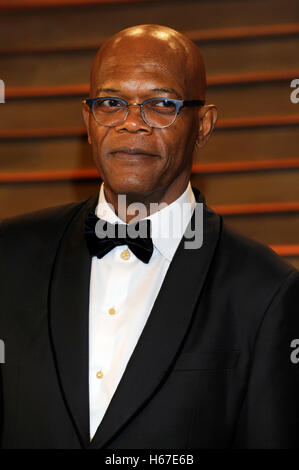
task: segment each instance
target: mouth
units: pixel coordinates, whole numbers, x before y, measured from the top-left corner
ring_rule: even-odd
[[[117,158],[124,159],[128,159],[132,160],[149,158],[158,157],[158,155],[151,153],[144,149],[136,147],[122,147],[114,150],[110,152],[110,154]]]

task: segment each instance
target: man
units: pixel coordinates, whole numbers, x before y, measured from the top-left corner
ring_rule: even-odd
[[[104,44],[96,56],[91,73],[90,99],[84,101],[83,111],[94,159],[103,180],[100,193],[81,203],[71,204],[5,220],[1,229],[1,301],[0,332],[6,348],[6,362],[2,367],[2,448],[165,448],[170,449],[205,448],[299,448],[299,373],[291,344],[299,335],[299,273],[269,249],[229,230],[220,217],[208,208],[200,191],[189,184],[194,146],[202,147],[208,139],[216,122],[216,108],[205,104],[205,78],[204,65],[197,47],[182,34],[163,26],[141,25],[121,31]],[[152,237],[138,238],[102,238],[102,232],[118,224],[133,224],[134,208],[141,205],[146,211],[136,218],[151,231]],[[187,245],[187,235],[193,226],[196,239],[201,233],[203,242],[191,247]],[[198,207],[203,207],[203,222],[196,216]],[[166,239],[160,232],[170,228],[169,220],[174,221]]]

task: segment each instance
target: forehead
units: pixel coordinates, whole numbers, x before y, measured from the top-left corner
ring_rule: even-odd
[[[140,91],[158,87],[171,88],[175,90],[181,95],[185,94],[188,80],[187,79],[185,53],[179,45],[171,44],[154,40],[141,42],[142,41],[124,40],[108,48],[99,54],[98,60],[95,61],[92,77],[92,88],[94,92],[99,89],[104,88],[123,88],[135,89]]]

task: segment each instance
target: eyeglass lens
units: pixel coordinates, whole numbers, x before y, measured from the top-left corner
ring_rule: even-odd
[[[148,101],[142,105],[142,116],[146,123],[152,127],[166,127],[173,123],[176,117],[176,105],[172,101],[165,99],[154,99]],[[127,105],[121,101],[116,99],[104,99],[98,100],[94,103],[93,111],[96,119],[100,124],[113,127],[125,121],[128,111]]]

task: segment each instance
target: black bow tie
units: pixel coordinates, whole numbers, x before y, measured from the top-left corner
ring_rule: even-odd
[[[99,219],[93,211],[88,216],[85,222],[85,237],[88,249],[91,256],[96,256],[100,259],[109,252],[116,246],[127,245],[130,249],[139,259],[145,263],[148,263],[153,253],[153,243],[151,237],[151,221],[148,219],[144,219],[134,224],[112,224],[102,219]]]

